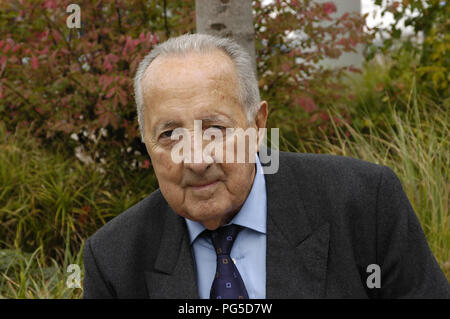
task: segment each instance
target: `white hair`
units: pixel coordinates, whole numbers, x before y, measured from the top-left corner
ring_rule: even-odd
[[[260,99],[258,84],[251,59],[248,53],[241,46],[231,39],[225,38],[221,38],[204,34],[187,34],[172,38],[156,46],[140,63],[134,79],[134,90],[140,134],[142,142],[144,142],[144,107],[142,87],[142,81],[145,71],[154,59],[159,56],[178,55],[184,55],[191,52],[204,53],[208,53],[218,49],[222,51],[229,56],[236,68],[238,80],[238,97],[239,101],[243,107],[249,122],[253,121],[256,114],[259,109]]]

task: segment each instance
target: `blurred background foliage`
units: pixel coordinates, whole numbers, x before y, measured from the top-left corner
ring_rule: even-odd
[[[0,1],[0,219],[0,298],[79,298],[82,289],[70,289],[65,286],[67,264],[82,264],[81,250],[85,239],[105,223],[145,197],[158,187],[145,147],[140,141],[132,88],[132,80],[138,62],[153,46],[169,37],[195,31],[195,1],[120,1],[78,1],[82,11],[82,29],[67,29],[65,8],[71,1],[42,0],[30,1]],[[447,1],[376,1],[385,14],[393,13],[395,23],[383,28],[367,28],[364,16],[352,14],[337,15],[333,2],[280,0],[264,4],[253,0],[258,79],[262,98],[269,102],[269,127],[280,127],[280,149],[289,151],[327,153],[350,156],[389,166],[398,174],[420,220],[431,248],[446,274],[450,279],[450,240],[449,219],[450,177],[449,124],[449,6]],[[326,68],[322,62],[326,59],[336,59],[344,52],[353,52],[362,47],[366,55],[363,68],[344,67]],[[400,24],[409,26],[415,31],[406,37]]]
[[[388,56],[392,62],[389,68],[389,74],[391,78],[415,78],[420,84],[417,88],[420,93],[429,95],[436,101],[441,101],[443,97],[448,104],[449,91],[450,43],[450,6],[448,1],[436,0],[418,1],[405,0],[401,1],[390,1],[383,7],[381,15],[392,14],[395,22],[390,26],[377,30],[378,34],[384,39],[381,46],[370,46],[367,58],[371,60],[378,51]],[[406,38],[402,31],[402,27],[408,27],[413,31]],[[376,0],[375,3],[380,6],[385,3],[381,0]]]

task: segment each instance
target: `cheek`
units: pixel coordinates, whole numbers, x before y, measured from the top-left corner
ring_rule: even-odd
[[[248,164],[223,164],[222,168],[226,176],[226,181],[225,183],[228,191],[235,200],[240,200],[246,196],[252,184],[251,181],[252,173],[251,166]]]
[[[182,175],[182,168],[181,164],[174,163],[171,159],[170,152],[153,152],[151,156],[154,169],[158,182],[161,191],[166,200],[176,212],[182,211],[182,207],[184,199],[184,190],[180,187]]]
[[[151,155],[152,163],[153,166],[158,179],[160,182],[168,182],[177,183],[181,176],[180,172],[181,168],[181,164],[174,163],[171,158],[171,152],[164,150],[154,150]]]

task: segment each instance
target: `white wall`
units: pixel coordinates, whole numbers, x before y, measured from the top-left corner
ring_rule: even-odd
[[[363,45],[356,46],[358,53],[343,53],[339,59],[325,59],[321,64],[325,66],[335,67],[336,66],[347,66],[352,65],[358,68],[362,66],[363,60],[363,53],[362,55]],[[334,2],[337,8],[337,11],[334,15],[340,16],[347,12],[356,12],[361,13],[361,0],[335,0],[331,2]],[[328,2],[331,0],[315,0],[320,3]]]

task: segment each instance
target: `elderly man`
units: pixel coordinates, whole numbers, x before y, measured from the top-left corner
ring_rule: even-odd
[[[140,64],[135,79],[135,92],[140,130],[159,183],[159,189],[105,225],[86,241],[84,251],[85,272],[84,298],[381,298],[450,297],[449,285],[430,250],[418,221],[397,177],[389,168],[350,158],[323,155],[279,153],[279,168],[275,174],[263,174],[268,166],[257,156],[262,138],[258,134],[255,149],[245,148],[245,162],[227,162],[213,150],[209,161],[201,153],[200,160],[184,155],[176,162],[173,150],[181,142],[173,137],[178,129],[185,130],[184,142],[194,140],[198,130],[224,133],[231,129],[254,130],[265,128],[268,111],[267,101],[260,101],[257,83],[248,54],[232,40],[197,34],[173,38],[155,47]],[[239,147],[224,147],[232,144],[227,136],[218,145],[226,152],[238,152]],[[202,135],[201,142],[208,140]]]

